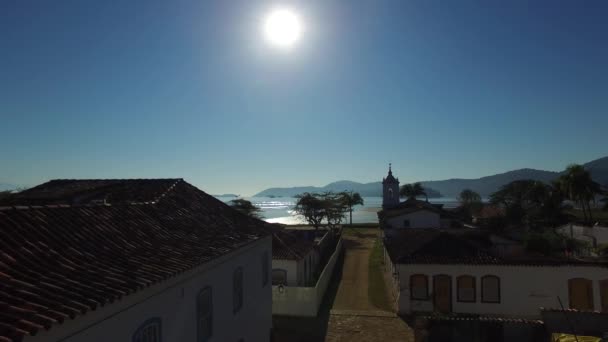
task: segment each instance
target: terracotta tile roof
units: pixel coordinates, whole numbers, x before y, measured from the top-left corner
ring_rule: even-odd
[[[52,180],[32,188],[11,195],[0,200],[0,205],[6,206],[17,205],[43,205],[62,204],[75,205],[98,204],[119,204],[142,203],[156,201],[181,179],[103,179],[73,180]]]
[[[566,308],[565,309],[557,308],[547,308],[541,307],[540,310],[542,312],[563,312],[570,313],[585,314],[604,315],[608,315],[608,312],[604,312],[596,310],[582,310]]]
[[[494,323],[511,324],[541,325],[544,325],[544,321],[540,320],[527,319],[511,317],[485,316],[472,316],[452,315],[450,316],[447,315],[443,316],[421,316],[421,318],[427,319],[433,321],[474,321]]]
[[[403,264],[479,264],[539,266],[560,266],[564,265],[579,266],[591,266],[608,267],[608,263],[602,260],[590,260],[569,258],[532,255],[506,257],[494,255],[491,251],[491,242],[479,234],[467,234],[453,233],[448,231],[435,229],[403,229],[393,236],[385,238],[384,243],[392,262]]]
[[[137,180],[133,181],[119,181],[111,185],[120,191],[112,192],[110,198],[117,198],[114,205],[59,205],[36,207],[22,207],[4,208],[0,210],[0,341],[21,341],[25,336],[34,335],[41,329],[46,329],[121,299],[142,289],[179,274],[270,234],[264,222],[242,215],[222,202],[181,180]],[[58,198],[73,198],[70,191],[63,192],[55,190],[52,204]],[[83,181],[83,184],[95,184],[97,181]],[[93,186],[92,193],[100,189]],[[78,195],[88,195],[79,190]],[[123,204],[141,202],[145,204]],[[125,189],[133,189],[132,194]]]
[[[315,243],[314,239],[308,239],[303,236],[306,234],[296,234],[299,232],[293,231],[287,231],[282,229],[280,230],[275,230],[273,234],[273,239],[272,256],[273,260],[299,260],[305,257],[315,247]],[[307,233],[305,230],[303,233]]]

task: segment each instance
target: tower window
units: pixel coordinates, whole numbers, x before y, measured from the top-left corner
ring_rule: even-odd
[[[393,190],[391,189],[388,190],[389,196],[390,197],[388,198],[393,199]]]

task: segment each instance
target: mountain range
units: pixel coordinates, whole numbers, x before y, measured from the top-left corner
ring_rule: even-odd
[[[435,181],[420,181],[429,194],[429,197],[448,197],[457,198],[463,189],[470,189],[479,193],[482,197],[486,198],[492,193],[496,191],[502,186],[516,180],[531,179],[545,182],[549,182],[560,176],[563,172],[548,171],[526,168],[474,179],[451,179]],[[291,197],[304,192],[321,192],[330,191],[334,192],[347,191],[359,192],[363,196],[382,196],[382,182],[361,183],[345,180],[329,183],[323,187],[307,186],[272,188],[266,189],[254,195],[254,197]],[[584,164],[583,165],[591,174],[594,180],[602,185],[608,186],[608,157],[604,157]]]

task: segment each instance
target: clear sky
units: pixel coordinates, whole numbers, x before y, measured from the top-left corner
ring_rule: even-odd
[[[366,182],[381,180],[390,160],[401,182],[459,177],[472,178],[524,167],[559,170],[572,162],[585,162],[608,154],[608,1],[511,0],[507,1],[379,0],[231,1],[1,0],[0,9],[0,182],[29,186],[54,178],[124,178],[181,177],[210,193],[251,194],[272,186],[319,185],[342,179]],[[262,17],[277,4],[285,4],[297,12],[306,27],[302,37],[289,52],[267,45],[261,34]]]

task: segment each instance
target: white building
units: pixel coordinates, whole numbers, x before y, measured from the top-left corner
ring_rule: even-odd
[[[582,241],[587,242],[591,248],[592,247],[602,244],[608,244],[608,227],[597,225],[591,226],[587,226],[579,224],[573,223],[569,223],[558,228],[555,230],[564,236],[573,238]]]
[[[536,318],[540,317],[540,308],[560,308],[560,299],[565,307],[582,310],[595,310],[608,312],[608,263],[571,259],[509,255],[502,246],[499,251],[493,249],[491,238],[483,239],[477,234],[470,236],[435,230],[402,230],[399,235],[385,239],[385,261],[392,276],[399,314],[427,312],[454,313]]]
[[[202,341],[269,341],[272,324],[271,255],[272,238],[265,223],[242,215],[223,203],[179,179],[161,180],[120,180],[52,181],[18,194],[7,201],[11,205],[50,204],[46,206],[8,207],[0,208],[0,296],[0,341],[55,341],[72,342],[121,341],[145,342]]]
[[[273,236],[272,265],[272,285],[299,286],[314,286],[314,283],[320,271],[319,267],[321,256],[325,246],[330,245],[331,233],[327,230],[295,230],[282,229],[274,231]],[[331,254],[334,251],[324,251]]]

